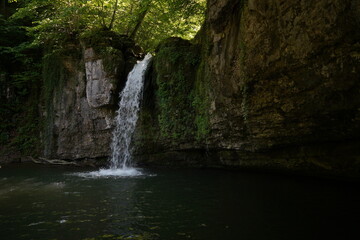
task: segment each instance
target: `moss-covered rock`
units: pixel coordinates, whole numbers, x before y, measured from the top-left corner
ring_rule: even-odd
[[[359,60],[360,44],[359,24],[360,14],[359,5],[353,1],[333,0],[306,1],[284,0],[271,0],[267,1],[253,0],[242,1],[224,0],[209,0],[206,20],[197,37],[193,41],[196,45],[177,39],[171,39],[160,45],[155,62],[154,90],[156,111],[147,113],[162,136],[168,135],[172,139],[167,141],[158,134],[147,137],[147,143],[155,148],[147,148],[141,159],[146,162],[146,158],[155,159],[150,156],[166,156],[166,153],[183,152],[189,153],[202,148],[204,165],[251,167],[257,168],[314,171],[341,174],[360,175],[358,147],[360,136]],[[199,57],[195,69],[191,71],[186,56],[193,49],[200,49]],[[188,141],[175,137],[183,135]],[[193,159],[199,159],[199,155],[195,154]]]
[[[196,71],[199,60],[199,50],[198,46],[192,44],[185,40],[173,38],[167,40],[161,44],[157,53],[154,66],[157,74],[156,80],[157,88],[156,94],[159,107],[159,113],[158,117],[159,121],[161,136],[176,139],[187,140],[192,139],[195,129],[195,112],[192,104],[194,100],[194,95],[193,90],[196,77]]]
[[[175,148],[180,144],[189,144],[195,141],[197,127],[196,122],[195,91],[194,91],[197,79],[197,73],[200,57],[200,48],[186,40],[178,38],[171,38],[162,42],[158,48],[149,74],[145,83],[145,93],[137,129],[135,144],[138,151],[143,152],[150,151],[161,148]]]

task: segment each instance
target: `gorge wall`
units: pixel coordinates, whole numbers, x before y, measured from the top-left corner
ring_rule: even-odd
[[[360,177],[360,0],[208,0],[205,23],[195,39],[188,41],[178,38],[170,38],[160,44],[146,78],[141,111],[133,142],[135,161],[140,165],[153,165],[222,167],[293,171],[353,176]],[[43,133],[44,157],[74,160],[106,158],[109,154],[113,119],[117,107],[118,95],[128,73],[138,57],[134,43],[120,36],[102,36],[99,42],[96,37],[76,48],[83,49],[78,57],[64,57],[51,65],[61,67],[56,78],[65,79],[56,87],[59,91],[48,91],[48,103],[44,113],[46,121]]]
[[[340,0],[250,0],[246,1],[224,0],[209,0],[206,21],[198,36],[191,42],[175,38],[169,39],[159,46],[153,65],[146,82],[143,106],[135,139],[135,154],[139,164],[222,166],[268,169],[283,169],[295,171],[309,171],[359,176],[360,170],[360,74],[360,0]]]
[[[44,69],[45,91],[49,95],[46,99],[44,114],[45,122],[45,128],[42,134],[44,149],[43,155],[47,158],[56,159],[79,160],[108,158],[110,151],[110,145],[112,137],[113,121],[118,104],[119,92],[123,87],[128,73],[136,62],[138,56],[134,53],[136,48],[135,43],[131,40],[110,32],[103,32],[101,36],[101,41],[94,42],[94,37],[89,41],[84,41],[64,54],[53,55],[49,58],[45,59],[46,63]],[[50,84],[52,76],[56,79]],[[48,90],[52,86],[52,91]]]

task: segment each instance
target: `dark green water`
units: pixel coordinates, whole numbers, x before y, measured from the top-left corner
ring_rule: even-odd
[[[324,239],[337,237],[339,239],[360,239],[360,189],[358,183],[340,182],[325,180],[217,170],[143,170],[152,176],[129,178],[87,179],[70,174],[80,170],[76,169],[20,165],[0,168],[0,239],[8,240],[17,239],[142,239],[220,239]]]

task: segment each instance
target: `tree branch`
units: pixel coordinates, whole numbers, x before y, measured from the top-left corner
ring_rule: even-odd
[[[108,28],[110,31],[113,27],[113,26],[115,19],[116,14],[118,7],[118,0],[116,0],[114,7],[114,10],[112,16],[111,21]]]
[[[137,19],[136,24],[131,34],[130,33],[130,38],[134,39],[136,35],[136,34],[140,27],[143,22],[144,19],[148,11],[149,11],[152,0],[147,0],[144,7],[142,7]]]

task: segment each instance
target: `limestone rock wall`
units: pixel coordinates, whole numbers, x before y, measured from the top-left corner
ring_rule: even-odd
[[[113,105],[114,99],[113,93],[116,91],[116,79],[114,79],[114,76],[109,76],[109,74],[105,72],[103,60],[97,56],[92,48],[87,48],[89,49],[85,49],[85,61],[86,83],[86,97],[88,101],[89,106],[93,108],[99,108]]]
[[[72,69],[66,69],[68,76],[64,85],[53,97],[53,111],[47,114],[52,115],[51,130],[51,142],[45,150],[45,156],[51,158],[71,159],[88,158],[94,158],[107,156],[111,137],[112,122],[114,111],[110,107],[111,101],[115,98],[108,89],[113,89],[114,85],[110,81],[103,69],[102,60],[98,60],[90,61],[87,59],[83,62],[68,59],[66,64],[77,66],[81,65],[87,71],[81,71],[81,67]],[[92,49],[88,49],[84,52],[92,51]]]
[[[195,115],[193,123],[184,132],[192,131],[192,137],[184,144],[181,138],[165,138],[161,134],[153,134],[144,138],[142,134],[137,135],[137,144],[145,148],[136,147],[139,164],[196,164],[206,166],[222,166],[315,171],[319,171],[360,176],[360,56],[360,0],[250,0],[246,1],[226,0],[209,0],[206,21],[201,31],[193,43],[201,47],[200,62],[195,68],[193,90],[188,93],[193,98],[190,110]],[[163,123],[158,120],[161,113],[161,104],[159,100],[159,79],[165,78],[155,69],[150,80],[153,104],[144,104],[143,118],[139,125],[138,132],[148,131],[150,122],[154,133],[160,132]],[[176,116],[178,104],[168,113]],[[179,71],[177,64],[172,66],[174,71]],[[140,144],[146,141],[146,146]]]
[[[104,46],[93,48],[87,46],[83,47],[82,54],[80,58],[66,56],[61,56],[61,60],[62,70],[60,75],[62,79],[57,89],[51,98],[52,102],[47,104],[47,111],[45,111],[45,129],[43,133],[44,156],[48,158],[55,158],[72,160],[105,158],[109,157],[110,145],[112,137],[113,121],[117,109],[120,89],[124,86],[128,72],[132,67],[136,61],[136,57],[131,49],[135,44],[126,38],[127,42],[116,48],[112,47],[108,41]],[[116,43],[122,43],[121,39]]]
[[[212,105],[211,118],[213,129],[218,137],[238,128],[237,134],[229,134],[231,138],[226,138],[225,147],[254,150],[269,148],[276,145],[289,144],[302,144],[317,141],[327,141],[351,139],[359,136],[359,113],[360,100],[358,96],[360,87],[359,76],[359,60],[356,56],[359,52],[359,29],[358,1],[293,1],[271,0],[264,1],[250,0],[242,3],[238,1],[209,1],[217,6],[215,10],[209,9],[208,30],[208,40],[212,46],[207,60],[210,65],[212,89]]]

